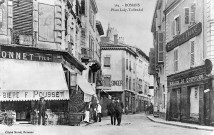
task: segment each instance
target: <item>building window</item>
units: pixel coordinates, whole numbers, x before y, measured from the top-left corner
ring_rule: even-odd
[[[185,16],[184,21],[185,19],[185,24],[189,24],[190,20],[189,22],[190,18],[189,15],[190,17],[189,12],[190,11],[188,7],[186,7],[185,9],[184,7]]]
[[[192,67],[195,63],[195,42],[194,41],[190,41],[190,64]]]
[[[181,18],[182,17],[178,16],[173,20],[172,25],[172,35],[173,37],[180,34],[181,30]]]
[[[126,59],[126,68],[128,71],[128,59]]]
[[[128,80],[128,76],[126,76],[126,89],[128,89],[128,82],[129,84]]]
[[[111,76],[104,76],[104,86],[106,87],[110,87],[111,85]]]
[[[175,72],[178,71],[178,49],[175,49],[174,52],[174,70]]]
[[[131,71],[132,70],[131,65],[131,61],[129,61],[129,70]]]
[[[94,29],[94,24],[95,20],[94,13],[90,4],[89,11],[89,21],[93,29]]]
[[[135,79],[133,79],[133,90],[135,90]]]
[[[110,57],[104,57],[104,67],[110,67]]]
[[[131,90],[131,78],[129,78],[129,90]]]

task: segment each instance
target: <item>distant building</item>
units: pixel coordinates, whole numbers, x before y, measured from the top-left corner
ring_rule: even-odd
[[[121,38],[118,38],[118,33],[114,33],[116,30],[109,25],[107,32],[107,37],[101,37],[101,50],[102,58],[101,56],[102,64],[102,71],[104,80],[102,90],[101,101],[106,99],[103,97],[110,95],[114,98],[114,97],[118,97],[124,104],[126,108],[126,111],[133,113],[143,111],[145,110],[145,106],[149,103],[148,92],[149,94],[149,88],[150,84],[148,80],[149,77],[148,72],[149,59],[147,55],[143,51],[138,48],[127,45],[123,43],[125,39]]]

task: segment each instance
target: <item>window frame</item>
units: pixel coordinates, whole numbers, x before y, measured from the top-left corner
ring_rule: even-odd
[[[104,81],[103,86],[106,87],[111,87],[111,75],[104,75],[103,78]],[[105,85],[106,83],[105,82],[105,78],[109,78],[109,85]]]
[[[110,68],[111,66],[111,56],[104,56],[103,61],[104,61],[103,66],[106,68]],[[106,58],[109,58],[109,66],[107,65],[106,64]]]

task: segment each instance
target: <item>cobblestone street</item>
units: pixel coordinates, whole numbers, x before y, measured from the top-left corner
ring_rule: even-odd
[[[8,134],[13,134],[17,135],[21,134],[46,135],[59,135],[57,134],[65,135],[69,134],[70,135],[101,135],[99,134],[106,135],[115,135],[113,134],[122,135],[210,135],[213,133],[210,131],[195,129],[186,128],[175,126],[158,123],[153,122],[148,119],[145,114],[135,114],[133,115],[123,115],[122,123],[121,126],[116,126],[110,125],[110,121],[109,117],[104,117],[101,122],[99,122],[87,125],[86,124],[82,124],[79,126],[46,126],[37,126],[24,124],[20,125],[15,125],[10,127],[2,125],[1,124],[0,129],[4,129],[0,131],[1,135]]]

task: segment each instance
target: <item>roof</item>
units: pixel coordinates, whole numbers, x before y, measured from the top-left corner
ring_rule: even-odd
[[[136,56],[139,56],[137,54],[129,45],[123,44],[119,43],[121,44],[116,45],[112,43],[105,43],[101,42],[101,50],[125,50],[131,53]]]

